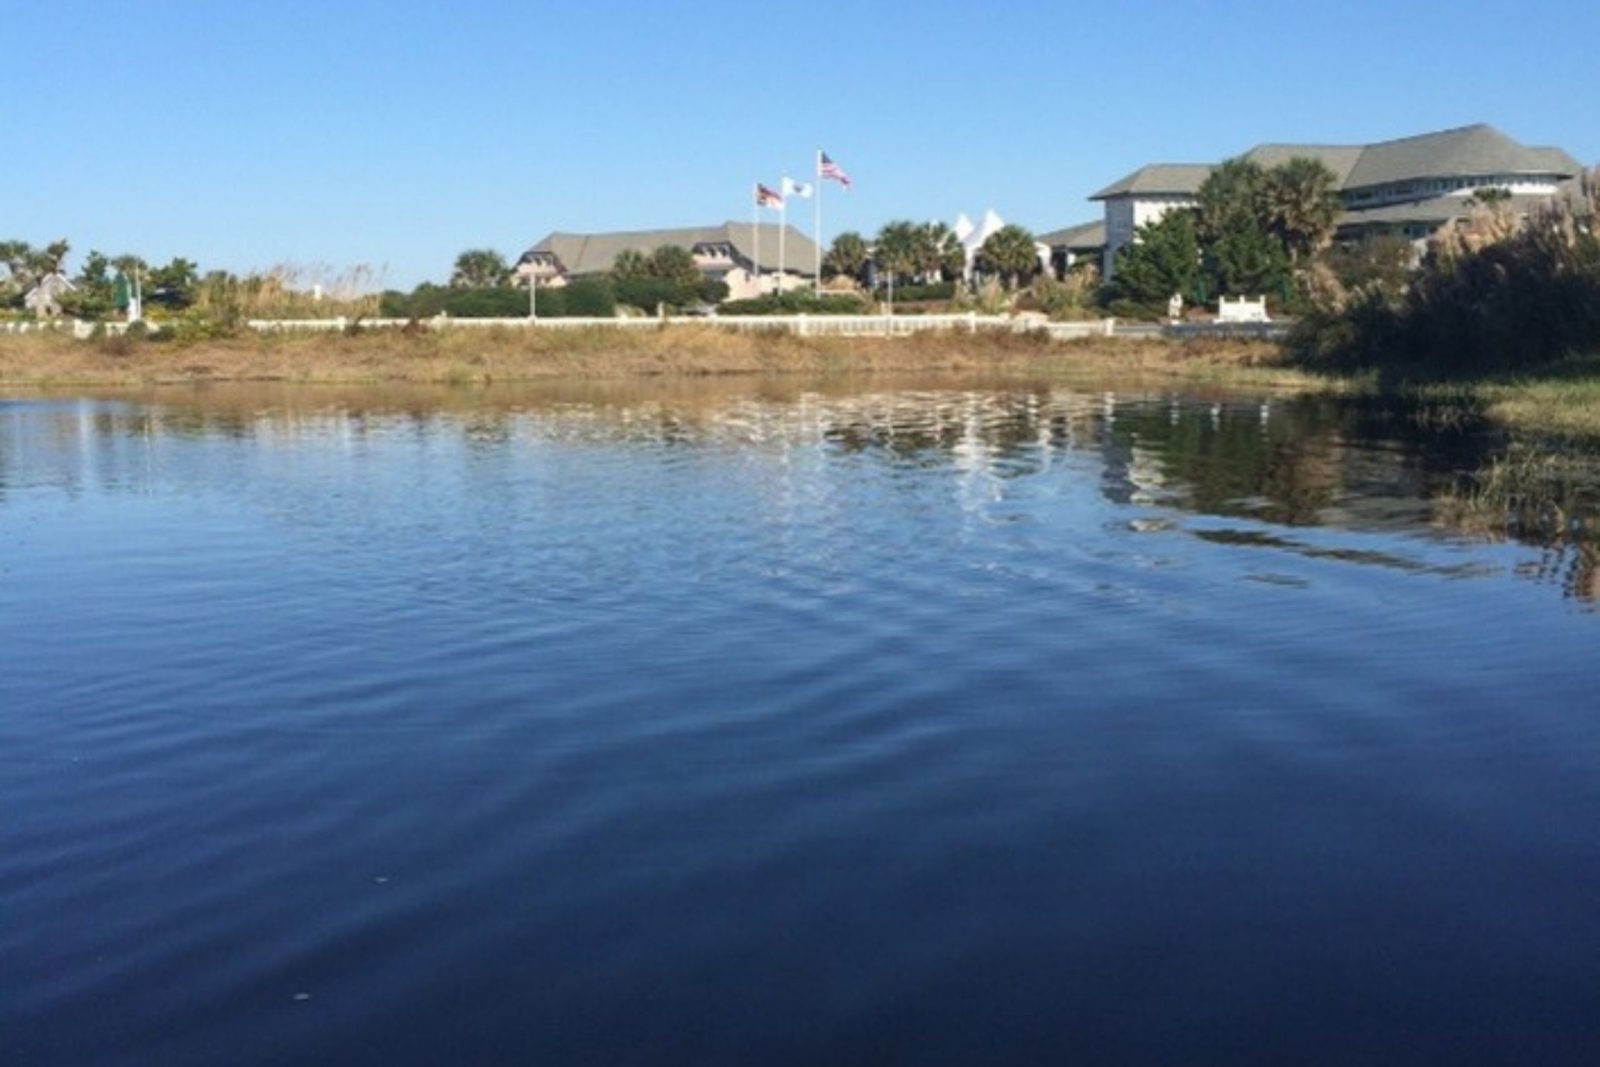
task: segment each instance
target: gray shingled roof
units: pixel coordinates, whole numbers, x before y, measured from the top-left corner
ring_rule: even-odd
[[[1336,177],[1340,186],[1344,185],[1353,169],[1357,166],[1365,150],[1363,146],[1307,145],[1286,144],[1262,144],[1246,152],[1246,158],[1264,168],[1269,169],[1283,164],[1294,158],[1311,158],[1322,162]]]
[[[1447,221],[1468,217],[1476,207],[1464,196],[1440,196],[1425,199],[1342,213],[1337,222],[1338,227],[1377,224],[1427,223],[1441,224]],[[1514,195],[1502,203],[1515,215],[1530,215],[1550,206],[1552,202],[1551,197],[1538,195]]]
[[[1248,151],[1244,156],[1267,168],[1299,155],[1319,159],[1340,179],[1340,189],[1346,190],[1426,178],[1512,174],[1570,176],[1581,173],[1582,167],[1560,148],[1523,146],[1490,125],[1478,124],[1366,145],[1344,146],[1321,145],[1263,144]],[[1142,168],[1090,197],[1094,200],[1137,194],[1194,195],[1211,171],[1211,165],[1181,164],[1154,164]]]
[[[1210,164],[1151,164],[1143,167],[1091,196],[1092,201],[1133,194],[1152,195],[1194,195],[1214,167]]]
[[[1039,235],[1035,240],[1054,249],[1063,248],[1072,251],[1090,250],[1103,248],[1106,243],[1106,232],[1104,220],[1099,219]]]
[[[1554,161],[1547,152],[1522,146],[1491,126],[1480,124],[1369,145],[1364,149],[1359,162],[1348,176],[1345,188],[1355,188],[1420,178],[1481,175],[1551,173],[1548,169]]]
[[[611,270],[618,254],[629,249],[648,254],[663,246],[674,245],[690,249],[701,243],[730,243],[746,260],[753,256],[755,228],[751,223],[728,222],[715,226],[589,234],[553,233],[537,243],[518,260],[525,263],[533,253],[552,253],[568,275],[598,274]],[[814,269],[815,246],[810,237],[790,225],[785,236],[785,262],[791,272],[810,275]],[[779,265],[779,226],[763,223],[760,228],[760,265],[763,270],[776,271]]]

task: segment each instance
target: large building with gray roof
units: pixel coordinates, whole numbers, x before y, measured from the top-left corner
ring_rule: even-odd
[[[1334,173],[1345,209],[1338,222],[1337,236],[1344,241],[1383,233],[1421,241],[1446,223],[1469,215],[1473,194],[1488,187],[1507,190],[1511,209],[1525,215],[1555,197],[1574,194],[1584,168],[1560,148],[1523,146],[1490,125],[1479,124],[1365,145],[1260,144],[1242,157],[1268,168],[1299,156],[1318,159]],[[1199,189],[1213,169],[1213,164],[1151,164],[1139,169],[1091,196],[1104,206],[1102,268],[1109,279],[1117,251],[1133,240],[1137,228],[1156,221],[1173,208],[1194,206]]]
[[[572,278],[609,272],[622,252],[633,251],[648,255],[665,245],[686,248],[707,278],[728,283],[731,299],[749,298],[781,287],[786,289],[809,283],[815,272],[816,247],[811,238],[791,226],[783,230],[781,243],[779,225],[730,222],[713,226],[585,234],[553,232],[520,256],[515,270],[523,279],[532,278],[539,287],[564,285]]]

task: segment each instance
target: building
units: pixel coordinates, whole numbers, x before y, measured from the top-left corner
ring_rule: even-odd
[[[1103,220],[1093,220],[1041,235],[1036,240],[1048,249],[1050,268],[1059,279],[1074,267],[1083,262],[1092,262],[1099,268],[1106,243],[1106,228]]]
[[[1242,156],[1266,168],[1296,157],[1319,159],[1336,176],[1345,211],[1337,222],[1337,239],[1354,240],[1377,235],[1394,235],[1421,242],[1446,223],[1469,215],[1474,192],[1492,187],[1507,190],[1511,209],[1524,216],[1557,196],[1575,196],[1584,168],[1560,148],[1523,146],[1490,125],[1479,124],[1365,145],[1262,144]],[[1104,207],[1103,273],[1109,280],[1117,251],[1134,239],[1136,228],[1156,221],[1173,208],[1195,206],[1198,190],[1214,168],[1212,164],[1148,164],[1091,196]]]
[[[729,222],[715,226],[590,234],[553,232],[524,253],[516,264],[516,274],[541,286],[563,286],[572,278],[609,273],[620,253],[631,250],[647,255],[666,245],[687,248],[706,278],[727,283],[731,299],[745,299],[776,290],[811,285],[816,270],[816,246],[810,237],[789,226],[783,232],[780,282],[780,227],[775,225]]]
[[[24,294],[23,301],[25,308],[41,319],[52,319],[58,317],[62,312],[60,297],[77,289],[58,268],[46,274]]]

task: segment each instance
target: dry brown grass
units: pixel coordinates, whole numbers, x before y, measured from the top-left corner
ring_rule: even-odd
[[[1058,373],[1242,381],[1252,384],[1309,384],[1311,380],[1281,366],[1276,345],[1232,341],[1179,342],[1100,339],[1059,343],[1028,335],[925,334],[906,338],[802,338],[779,334],[735,334],[712,327],[676,326],[661,330],[551,329],[472,329],[364,332],[359,334],[250,336],[182,344],[114,339],[80,342],[63,337],[33,335],[0,338],[0,385],[137,385],[196,381],[377,382],[385,381],[451,383],[660,375],[757,374],[877,374],[913,371]]]

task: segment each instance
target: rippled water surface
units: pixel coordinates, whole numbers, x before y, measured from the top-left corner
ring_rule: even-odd
[[[26,1064],[1600,1063],[1600,632],[1594,465],[1580,456],[1545,457],[1470,422],[1348,402],[931,379],[923,382],[653,384],[465,392],[245,389],[0,401],[0,1062]]]

